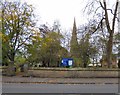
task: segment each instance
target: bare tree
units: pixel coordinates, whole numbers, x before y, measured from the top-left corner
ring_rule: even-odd
[[[109,1],[105,0],[91,0],[91,2],[88,2],[90,3],[86,5],[86,8],[89,8],[88,11],[89,14],[92,14],[92,12],[95,17],[95,14],[100,13],[104,15],[101,17],[101,19],[98,24],[96,28],[93,32],[93,33],[97,31],[98,29],[103,28],[103,21],[104,23],[105,21],[104,25],[105,24],[108,34],[107,46],[105,47],[107,47],[106,50],[106,56],[108,67],[109,68],[111,67],[112,57],[111,59],[112,55],[113,43],[113,38],[115,31],[116,18],[118,21],[117,13],[118,15],[118,9],[119,1],[117,0],[116,1],[113,9],[112,7],[110,8],[109,9],[107,3],[110,1],[108,0]],[[94,4],[98,4],[98,6],[96,5]],[[93,12],[94,9],[94,14]],[[95,6],[95,10],[94,8]]]

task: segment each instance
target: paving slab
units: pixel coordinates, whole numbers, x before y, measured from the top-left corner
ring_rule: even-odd
[[[13,77],[3,76],[2,79],[2,81],[0,82],[5,83],[51,83],[56,84],[54,83],[63,84],[106,84],[104,83],[109,84],[118,84],[119,80],[118,78],[43,78],[29,77],[14,76]]]

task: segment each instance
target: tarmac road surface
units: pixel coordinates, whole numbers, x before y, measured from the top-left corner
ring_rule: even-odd
[[[118,84],[36,84],[28,83],[30,84],[26,83],[3,83],[2,86],[2,93],[118,93]]]

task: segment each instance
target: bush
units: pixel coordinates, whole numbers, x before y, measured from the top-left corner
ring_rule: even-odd
[[[74,62],[73,66],[76,67],[80,67],[82,62],[80,58],[73,58]]]

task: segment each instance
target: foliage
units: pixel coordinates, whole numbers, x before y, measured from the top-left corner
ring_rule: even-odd
[[[84,39],[83,37],[80,41],[79,45],[80,57],[82,61],[83,65],[81,66],[86,67],[87,67],[87,64],[90,63],[90,58],[94,57],[97,52],[96,47],[92,46],[89,41],[90,37],[90,36],[91,35],[87,34]]]
[[[36,64],[40,63],[45,67],[59,66],[59,64],[62,58],[72,57],[74,60],[74,67],[87,67],[87,64],[91,63],[91,58],[94,61],[95,58],[96,60],[102,56],[102,60],[105,62],[106,60],[108,64],[108,67],[110,67],[110,61],[115,60],[116,60],[116,55],[114,56],[112,52],[113,48],[113,45],[116,46],[117,57],[119,57],[120,55],[120,37],[119,33],[115,35],[115,20],[117,17],[117,12],[118,2],[116,2],[115,8],[111,10],[112,9],[107,9],[106,1],[104,2],[99,1],[95,0],[90,0],[90,1],[94,2],[87,5],[86,8],[88,7],[88,14],[90,14],[94,15],[92,20],[91,17],[89,21],[89,22],[78,29],[77,30],[75,19],[74,20],[72,35],[67,31],[67,34],[65,31],[65,34],[61,32],[61,29],[59,21],[54,21],[52,28],[52,29],[46,25],[45,24],[41,25],[40,25],[39,29],[35,27],[35,20],[32,6],[25,3],[21,4],[21,3],[16,1],[14,2],[0,2],[2,6],[0,7],[1,11],[0,24],[2,24],[2,27],[0,27],[1,31],[0,32],[0,38],[2,38],[2,57],[1,57],[3,62],[2,63],[6,65],[8,65],[8,63],[14,64],[19,66],[20,65],[26,63],[26,62]],[[113,18],[110,23],[109,12],[107,11],[111,11],[112,14],[114,10]],[[98,7],[96,4],[100,5],[100,7]]]
[[[24,57],[20,56],[16,56],[15,59],[15,65],[18,66],[19,66],[26,63],[26,59]]]
[[[33,10],[32,6],[30,5],[25,4],[27,3],[22,4],[19,2],[10,2],[4,1],[6,2],[2,2],[2,8],[1,6],[2,14],[2,21],[1,19],[2,25],[2,44],[3,58],[3,62],[6,64],[5,60],[9,60],[10,62],[14,63],[15,59],[14,61],[17,52],[18,52],[25,46],[25,42],[26,44],[30,38],[31,34],[32,36],[31,30],[32,28],[35,24],[32,18],[34,17]]]
[[[28,62],[35,63],[42,63],[42,66],[59,66],[59,62],[62,57],[66,55],[67,55],[67,50],[63,48],[60,44],[60,40],[62,37],[63,36],[55,32],[49,32],[44,36],[46,37],[41,37],[40,34],[35,37],[34,38],[34,39],[31,44],[28,44],[28,51],[29,55],[30,55],[28,59],[30,61]]]

